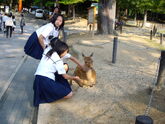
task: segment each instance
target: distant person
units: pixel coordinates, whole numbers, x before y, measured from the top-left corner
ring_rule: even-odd
[[[3,24],[3,28],[4,34],[6,31],[5,23],[8,18],[8,15],[5,13],[2,18]]]
[[[2,14],[0,12],[0,31],[2,31],[3,20],[2,19]]]
[[[11,38],[12,37],[12,33],[14,25],[12,18],[12,15],[11,12],[5,22],[6,32],[6,38],[8,38],[8,34]]]
[[[41,60],[35,73],[35,78],[33,86],[34,94],[34,106],[39,106],[39,104],[44,103],[48,103],[53,102],[60,99],[65,98],[70,98],[72,95],[72,90],[69,83],[67,79],[71,79],[73,80],[80,81],[80,78],[77,76],[73,76],[66,74],[68,70],[68,65],[63,63],[63,59],[69,59],[71,60],[83,69],[84,69],[84,66],[80,64],[80,63],[76,58],[71,56],[68,52],[69,52],[69,48],[67,44],[66,43],[56,39],[57,38],[53,38],[50,43],[50,47],[49,45],[44,51],[43,56]]]
[[[23,33],[23,28],[25,25],[25,21],[24,16],[25,15],[21,14],[20,25],[22,35]]]
[[[58,16],[53,16],[51,20],[50,19],[50,23],[44,25],[38,29],[34,32],[32,34],[29,38],[24,48],[25,53],[30,56],[36,59],[41,59],[43,52],[44,49],[49,45],[50,41],[51,38],[56,37],[56,39],[59,35],[59,31],[64,25],[64,17],[61,15],[56,15]]]
[[[14,15],[12,15],[13,25],[14,23],[13,30],[13,32],[16,26],[16,20]]]
[[[61,14],[60,8],[56,6],[54,9],[53,13],[52,14],[49,19],[50,19],[54,16],[60,14]]]

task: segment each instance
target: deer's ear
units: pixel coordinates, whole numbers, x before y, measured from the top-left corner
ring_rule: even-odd
[[[90,56],[91,58],[93,55],[93,51]]]
[[[85,56],[82,52],[82,56],[85,57]]]

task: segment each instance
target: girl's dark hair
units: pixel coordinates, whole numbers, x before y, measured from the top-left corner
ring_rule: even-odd
[[[15,19],[15,16],[13,14],[12,19]]]
[[[52,18],[51,17],[50,21],[56,28],[55,24],[54,24],[58,17],[61,16],[62,18],[62,24],[60,25],[59,30],[63,28],[64,24],[64,19],[63,15],[59,14],[54,14]]]
[[[53,13],[56,8],[58,9],[58,11],[59,15],[61,12],[59,7],[57,6],[55,7],[54,8]]]
[[[57,38],[53,38],[50,42],[50,44],[52,48],[51,51],[50,49],[46,55],[47,57],[51,57],[51,56],[54,52],[58,52],[57,53],[59,56],[64,52],[67,50],[69,50],[69,49],[68,45],[64,42],[60,40]]]
[[[12,13],[10,12],[8,15],[8,17],[12,17]]]

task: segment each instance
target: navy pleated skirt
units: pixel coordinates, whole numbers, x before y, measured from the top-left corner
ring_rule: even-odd
[[[28,55],[36,59],[40,59],[39,60],[42,58],[43,50],[43,49],[39,43],[38,37],[36,33],[37,32],[33,32],[32,34],[27,41],[24,47],[24,52]]]
[[[36,75],[33,87],[34,93],[34,106],[38,106],[41,103],[48,103],[53,102],[62,98],[68,95],[72,90],[70,86],[70,85],[67,80],[62,77],[62,75],[60,75],[56,74],[56,81],[53,80],[47,77],[42,76],[38,75]]]

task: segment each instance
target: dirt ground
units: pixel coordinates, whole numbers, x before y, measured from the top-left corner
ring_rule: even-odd
[[[118,35],[119,42],[118,42],[116,63],[112,65],[113,35],[97,35],[93,36],[87,29],[86,24],[86,19],[76,23],[67,22],[65,27],[69,30],[75,31],[75,34],[70,35],[67,41],[70,46],[72,46],[72,52],[82,63],[83,61],[81,55],[82,51],[87,56],[93,52],[94,67],[97,73],[97,84],[93,87],[86,87],[80,88],[77,84],[73,84],[72,86],[74,94],[72,98],[67,100],[60,100],[56,102],[49,104],[41,104],[39,108],[38,124],[134,124],[136,116],[140,115],[144,115],[150,98],[150,93],[149,88],[152,87],[156,80],[155,76],[158,69],[157,69],[159,64],[160,50],[158,50],[158,46],[154,46],[153,43],[149,42],[149,30],[135,27],[131,26],[124,26],[123,33]],[[154,93],[153,98],[150,109],[148,115],[154,120],[154,124],[165,124],[165,92],[164,88],[159,92]],[[72,62],[69,62],[70,68],[70,74],[74,74],[73,73],[75,66]]]

